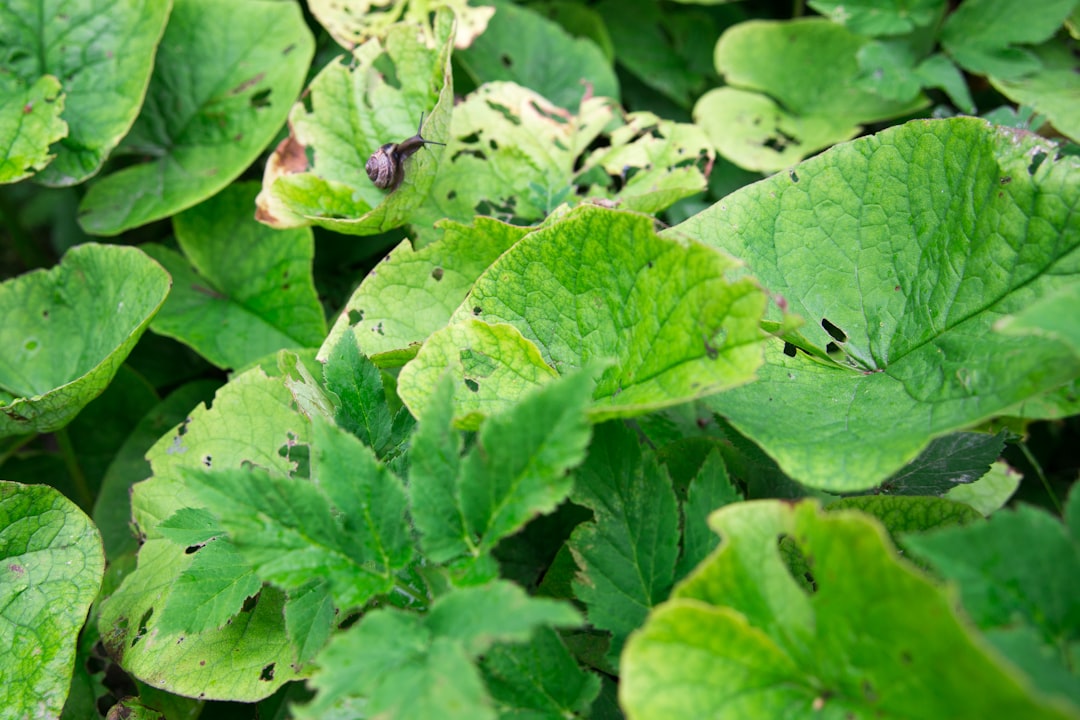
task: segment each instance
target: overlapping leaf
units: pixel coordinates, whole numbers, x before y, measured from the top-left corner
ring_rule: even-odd
[[[0,148],[3,160],[0,164],[0,184],[17,182],[44,168],[56,156],[48,154],[50,146],[68,133],[68,126],[60,117],[64,104],[60,83],[54,76],[45,75],[29,83],[5,70],[0,70]]]
[[[88,403],[103,392],[167,296],[171,279],[162,267],[135,248],[87,244],[71,249],[56,267],[19,276],[0,285],[0,313],[4,317],[0,338],[0,436],[53,431],[66,425]]]
[[[769,344],[758,382],[710,398],[709,404],[775,458],[788,475],[813,487],[850,492],[875,486],[915,457],[932,438],[970,426],[1077,378],[1080,364],[1066,344],[1037,337],[1009,337],[992,331],[994,322],[1073,282],[1080,271],[1080,161],[1055,157],[1055,146],[1022,132],[993,128],[973,118],[942,121],[918,121],[836,148],[785,173],[739,191],[675,229],[738,256],[765,286],[782,295],[791,311],[808,319],[795,342],[805,353],[779,342]]]

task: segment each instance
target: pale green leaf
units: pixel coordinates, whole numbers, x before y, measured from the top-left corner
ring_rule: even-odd
[[[17,182],[45,168],[56,156],[49,154],[50,146],[68,133],[68,126],[60,116],[64,107],[64,98],[61,92],[61,83],[52,75],[43,75],[30,84],[5,69],[0,70],[0,154],[4,158],[0,163],[0,184]]]
[[[258,219],[277,228],[314,224],[351,235],[374,235],[405,224],[429,191],[444,148],[427,144],[405,161],[401,186],[388,191],[375,186],[364,169],[369,158],[383,145],[400,143],[419,132],[425,139],[445,143],[450,121],[453,92],[450,58],[454,23],[453,13],[442,9],[435,15],[434,27],[421,28],[405,23],[392,26],[384,40],[372,39],[354,50],[351,58],[343,57],[329,63],[310,83],[304,101],[296,104],[289,115],[290,133],[268,161],[258,202]]]
[[[631,717],[644,719],[698,716],[717,718],[775,717],[982,718],[987,717],[1076,718],[1075,710],[1043,701],[1013,666],[1003,663],[957,614],[952,597],[896,555],[881,525],[861,514],[848,512],[824,513],[812,502],[763,501],[732,504],[715,513],[710,522],[723,539],[720,550],[674,591],[673,599],[653,612],[643,630],[631,637],[621,662],[620,700]],[[802,587],[790,575],[777,546],[781,536],[793,540],[804,557],[812,558],[813,591]]]
[[[834,22],[844,25],[854,33],[867,36],[901,35],[931,24],[941,16],[946,8],[946,0],[809,0],[808,5]]]
[[[941,30],[941,45],[966,69],[973,72],[995,75],[1001,78],[1014,79],[1039,69],[1040,61],[1028,51],[1012,47],[1016,44],[1037,44],[1049,39],[1061,26],[1076,5],[1076,0],[1044,0],[1039,4],[1038,12],[1033,12],[1030,4],[1024,0],[968,0],[949,15]]]
[[[176,0],[158,51],[146,99],[139,116],[119,151],[141,155],[142,161],[106,175],[91,185],[80,206],[79,222],[89,234],[114,235],[186,209],[218,192],[243,172],[277,133],[301,88],[315,46],[297,4],[258,0]]]
[[[453,10],[457,22],[455,38],[455,48],[466,48],[477,35],[483,32],[489,19],[494,13],[494,8],[485,6],[475,7],[469,5],[467,0],[430,0],[426,2],[410,2],[403,0],[309,0],[308,4],[310,11],[336,42],[344,48],[351,49],[374,37],[385,37],[392,27],[401,23],[422,24],[427,22],[429,12],[439,7],[448,7]]]
[[[70,249],[55,268],[31,272],[0,284],[0,314],[5,318],[0,333],[0,436],[53,431],[66,425],[78,412],[105,389],[166,298],[170,283],[169,275],[156,263],[136,248],[87,244]]]
[[[955,487],[946,494],[946,498],[969,505],[986,517],[1004,506],[1016,491],[1023,477],[1001,460],[993,464],[988,473],[972,483]]]
[[[804,352],[771,341],[757,382],[710,398],[708,404],[776,459],[788,476],[813,487],[850,492],[874,486],[915,458],[930,440],[1006,412],[1080,375],[1080,362],[1066,345],[1036,337],[1009,337],[992,331],[994,322],[1073,282],[1080,272],[1080,160],[1054,157],[1055,146],[1026,133],[994,128],[977,119],[959,119],[916,121],[836,148],[787,172],[743,189],[674,229],[739,257],[762,284],[785,298],[788,309],[808,320],[793,340]]]
[[[994,326],[997,331],[1011,335],[1023,335],[1028,334],[1055,339],[1059,339],[1069,344],[1076,352],[1080,352],[1080,315],[1076,311],[1080,306],[1080,281],[1064,287],[1050,294],[1017,313],[999,320]]]
[[[0,558],[3,562],[0,598],[0,641],[5,649],[0,665],[0,714],[9,718],[58,717],[67,697],[73,670],[77,638],[101,584],[105,564],[100,537],[92,522],[72,503],[55,490],[45,486],[0,482]]]

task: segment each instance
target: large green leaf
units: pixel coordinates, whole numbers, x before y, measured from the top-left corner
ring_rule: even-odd
[[[485,32],[475,39],[470,47],[458,55],[459,61],[478,86],[488,82],[507,81],[529,88],[561,108],[574,109],[589,95],[619,99],[618,82],[613,69],[598,46],[588,39],[572,37],[558,25],[531,9],[518,6],[506,0],[489,0],[495,7],[495,14],[488,22]]]
[[[823,513],[812,500],[792,504],[773,500],[732,504],[712,515],[711,524],[723,539],[720,550],[674,591],[673,599],[653,612],[643,629],[631,637],[622,659],[620,698],[631,719],[705,716],[713,718],[780,717],[973,718],[1076,718],[1080,712],[1036,695],[1029,680],[999,658],[957,613],[951,596],[895,554],[881,525],[858,512]],[[780,553],[779,538],[785,537],[809,563],[810,588],[797,583]]]
[[[453,369],[462,387],[456,398],[458,419],[473,426],[480,417],[510,404],[526,388],[599,359],[613,362],[598,382],[591,413],[595,419],[636,414],[703,396],[750,380],[760,360],[763,335],[758,326],[767,300],[762,290],[749,279],[729,280],[736,267],[730,258],[694,242],[686,244],[656,237],[650,217],[590,205],[576,208],[564,217],[524,237],[487,269],[457,311],[448,327],[432,335],[399,377],[399,393],[414,413],[419,415],[448,367]]]
[[[132,493],[133,520],[142,539],[137,568],[101,606],[99,625],[103,642],[124,669],[141,680],[173,693],[207,698],[253,701],[267,696],[300,673],[292,666],[298,651],[287,636],[283,612],[285,597],[274,588],[263,587],[257,601],[244,604],[244,597],[259,588],[250,582],[251,565],[232,556],[206,569],[216,573],[218,588],[235,592],[231,606],[223,607],[183,589],[185,602],[174,602],[170,596],[191,579],[192,563],[213,545],[228,542],[220,538],[198,551],[187,552],[185,546],[167,538],[161,523],[183,509],[200,505],[184,487],[182,473],[187,469],[258,467],[281,476],[296,470],[296,459],[289,455],[294,444],[308,442],[308,421],[293,408],[293,400],[280,378],[269,378],[258,367],[239,376],[218,391],[211,410],[198,406],[183,424],[161,438],[148,454],[155,476],[135,486]],[[181,617],[170,622],[173,627],[206,624],[205,612],[212,609],[214,618],[233,618],[226,625],[193,632],[166,631],[161,622],[169,612]],[[220,529],[210,528],[203,538],[221,535]],[[219,670],[224,662],[232,669],[228,674]]]
[[[0,558],[4,565],[0,582],[0,641],[5,649],[0,664],[0,715],[12,718],[58,717],[69,691],[78,635],[101,583],[105,565],[100,536],[91,521],[73,504],[53,488],[0,482]]]
[[[1032,51],[1042,64],[1038,70],[1020,77],[1007,79],[994,76],[988,78],[994,87],[1014,102],[1031,107],[1048,118],[1056,129],[1076,142],[1080,142],[1080,62],[1075,53],[1075,41],[1061,39],[1042,45]]]
[[[694,109],[695,121],[703,126],[719,152],[743,168],[767,171],[779,170],[816,151],[857,135],[863,124],[911,113],[927,103],[922,96],[897,102],[858,87],[859,68],[856,55],[869,40],[822,18],[787,21],[752,21],[739,24],[724,32],[716,46],[716,67],[730,86],[713,90],[701,97]]]
[[[80,223],[88,233],[111,236],[183,210],[211,196],[241,174],[277,133],[301,88],[315,45],[296,3],[265,0],[177,0],[158,51],[145,105],[119,150],[141,156],[142,161],[106,175],[92,184],[80,207]]]
[[[68,126],[60,117],[64,104],[60,83],[54,76],[45,75],[29,83],[0,68],[0,157],[0,184],[17,182],[44,168],[55,156],[49,154],[50,145],[68,134]]]
[[[172,0],[75,0],[51,5],[41,0],[13,0],[0,7],[0,46],[10,54],[3,64],[28,83],[48,74],[61,79],[64,96],[63,115],[70,133],[51,149],[57,156],[36,178],[46,185],[73,185],[97,173],[107,156],[129,130],[140,110],[154,64],[154,56],[172,7]]]
[[[0,284],[0,316],[4,316],[0,337],[0,437],[35,432],[49,432],[63,427],[88,403],[103,392],[164,301],[171,283],[167,272],[136,248],[87,244],[71,249],[57,266],[47,271],[35,271]]]
[[[1080,362],[1066,344],[1034,336],[1012,337],[992,332],[994,322],[1077,280],[1080,268],[1080,159],[1056,158],[1053,144],[1023,132],[991,127],[975,118],[940,121],[917,121],[838,147],[783,174],[743,189],[671,231],[695,237],[744,260],[752,273],[808,322],[787,348],[779,341],[770,343],[757,383],[712,397],[709,404],[775,458],[789,476],[814,487],[848,492],[872,487],[916,457],[932,438],[976,424],[1080,376]]]
[[[351,58],[343,57],[329,63],[310,84],[304,101],[295,105],[289,116],[290,135],[279,146],[267,164],[257,219],[279,228],[315,224],[350,235],[374,235],[404,224],[427,194],[444,150],[437,145],[426,145],[404,162],[404,179],[398,188],[388,191],[375,186],[364,169],[369,157],[385,144],[398,143],[416,134],[419,121],[423,138],[445,143],[454,96],[450,60],[454,27],[454,14],[442,9],[435,16],[433,27],[402,23],[391,27],[384,42],[374,38],[354,50]]]
[[[419,344],[433,332],[447,324],[453,312],[465,298],[476,279],[502,253],[530,230],[478,216],[473,227],[447,221],[442,225],[443,235],[440,241],[416,251],[407,239],[392,250],[352,295],[324,342],[319,354],[320,359],[326,358],[344,335],[354,335],[357,344],[376,364],[395,366],[414,356]]]
[[[173,224],[182,255],[156,244],[143,248],[169,270],[174,279],[174,289],[151,326],[153,331],[180,340],[221,368],[241,368],[280,349],[319,346],[326,333],[325,319],[312,279],[314,241],[310,229],[273,230],[253,220],[253,205],[259,186],[254,183],[234,184],[205,202],[174,217]]]
[[[935,569],[959,585],[963,605],[979,628],[986,632],[992,643],[1031,677],[1035,684],[1047,693],[1061,693],[1070,699],[1075,709],[1080,707],[1080,672],[1075,663],[1080,654],[1080,607],[1075,600],[1080,594],[1080,526],[1080,492],[1074,489],[1067,500],[1065,525],[1046,512],[1026,505],[995,513],[985,522],[941,529],[924,535],[907,536],[903,542],[920,557],[929,559]]]

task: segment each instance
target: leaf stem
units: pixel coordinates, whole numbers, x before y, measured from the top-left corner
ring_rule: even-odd
[[[1026,442],[1020,441],[1018,445],[1025,457],[1034,469],[1059,516],[1063,515],[1063,508],[1056,494],[1053,490],[1040,464],[1037,459],[1027,446]]]
[[[93,510],[94,497],[90,490],[86,480],[85,474],[78,461],[77,454],[65,427],[53,433],[59,448],[66,468],[74,486],[75,491],[78,497],[74,498],[83,510],[89,514]]]

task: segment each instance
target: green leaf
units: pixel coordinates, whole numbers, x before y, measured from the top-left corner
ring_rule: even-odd
[[[733,486],[721,454],[714,449],[706,457],[705,461],[689,484],[686,499],[682,507],[683,520],[682,524],[683,532],[682,550],[675,572],[675,578],[683,578],[715,549],[720,541],[707,525],[707,518],[718,508],[743,500],[741,493]]]
[[[320,350],[320,359],[326,358],[344,335],[352,335],[359,347],[377,365],[402,363],[401,358],[411,359],[417,346],[433,332],[446,325],[452,313],[463,301],[476,279],[500,255],[530,230],[478,216],[471,227],[448,221],[442,225],[443,234],[440,241],[415,251],[408,239],[393,249],[380,263],[376,272],[369,274],[350,298]]]
[[[108,0],[83,0],[62,5],[62,12],[44,11],[40,0],[15,0],[0,8],[0,46],[10,49],[13,61],[9,67],[22,79],[31,83],[46,75],[62,79],[64,117],[70,132],[52,148],[57,158],[36,177],[40,183],[55,186],[76,184],[97,173],[108,155],[130,129],[142,104],[154,65],[154,56],[172,7],[172,0],[115,3]]]
[[[44,75],[29,83],[13,75],[6,68],[0,71],[0,156],[4,157],[0,165],[0,184],[17,182],[45,168],[56,156],[49,154],[50,145],[68,134],[68,126],[60,116],[65,105],[59,80],[52,75]],[[0,28],[7,24],[0,22]]]
[[[571,481],[566,471],[583,459],[590,432],[584,412],[592,382],[589,372],[580,372],[552,382],[526,396],[504,414],[491,417],[481,426],[475,443],[464,457],[460,457],[461,440],[450,427],[448,407],[452,399],[451,385],[445,381],[439,387],[429,413],[423,415],[412,445],[409,485],[412,515],[428,560],[440,564],[459,557],[483,559],[501,539],[519,529],[535,515],[551,512],[570,492]]]
[[[858,134],[862,124],[909,114],[928,104],[922,96],[895,101],[858,87],[858,51],[870,41],[820,17],[782,22],[756,21],[742,23],[726,30],[716,45],[716,67],[730,86],[706,92],[694,108],[695,121],[702,125],[719,152],[743,168],[765,171],[780,170],[817,151]]]
[[[176,237],[183,255],[158,245],[147,245],[142,248],[169,270],[175,281],[174,289],[152,325],[153,331],[174,338],[190,346],[210,362],[222,368],[240,368],[282,348],[317,347],[326,335],[326,324],[312,278],[314,243],[310,229],[276,231],[256,222],[251,216],[258,185],[253,183],[234,184],[207,201],[174,217]]]
[[[643,629],[631,637],[621,662],[621,701],[635,718],[708,717],[877,717],[882,718],[979,717],[1074,718],[1076,712],[1043,702],[1011,665],[1004,664],[957,614],[951,597],[895,555],[880,524],[858,513],[824,513],[812,502],[765,501],[732,504],[714,514],[710,522],[723,539],[721,549],[674,591],[674,598],[654,611]],[[782,535],[792,539],[812,564],[815,592],[797,585],[784,564],[776,542]]]
[[[594,521],[581,524],[572,534],[568,546],[581,570],[573,584],[576,597],[586,605],[590,625],[612,632],[611,656],[617,658],[629,633],[641,625],[650,609],[667,598],[673,583],[679,548],[679,512],[670,479],[651,453],[643,455],[634,434],[619,421],[598,426],[586,460],[575,473],[572,501],[593,510]]]
[[[1005,432],[992,435],[987,433],[965,432],[951,434],[933,439],[916,459],[885,481],[877,491],[889,495],[907,495],[940,496],[958,485],[974,482],[988,471],[991,465],[1000,455],[1005,445]]]
[[[331,348],[324,369],[327,390],[336,398],[334,419],[339,426],[356,436],[363,443],[373,449],[378,457],[382,457],[394,450],[406,439],[402,434],[400,423],[391,413],[382,376],[379,370],[361,354],[354,336],[345,333]]]
[[[939,88],[945,92],[956,107],[967,114],[975,114],[976,108],[965,78],[962,72],[945,54],[935,54],[926,58],[914,69],[924,87]]]
[[[675,45],[671,26],[677,14],[648,0],[607,0],[596,5],[596,11],[601,14],[614,44],[619,64],[651,88],[661,93],[683,108],[688,108],[706,86],[706,77],[692,68],[688,59],[680,53]],[[708,27],[713,33],[708,42],[716,37],[714,28]]]
[[[500,717],[509,718],[562,718],[587,717],[589,708],[601,689],[599,677],[580,668],[556,632],[547,627],[536,630],[527,644],[497,644],[484,655],[480,668],[487,688],[493,699]]]
[[[337,636],[319,657],[320,670],[309,682],[318,692],[313,703],[295,710],[297,718],[323,718],[332,710],[359,712],[362,707],[367,716],[422,718],[426,717],[482,719],[497,718],[474,661],[497,640],[526,641],[534,628],[551,624],[569,626],[580,624],[579,615],[566,604],[528,597],[521,589],[502,580],[485,585],[455,590],[437,600],[426,618],[393,609],[380,609],[369,613],[355,626]]]
[[[185,419],[188,413],[199,403],[210,401],[219,385],[218,381],[202,380],[182,385],[143,416],[114,455],[106,471],[94,507],[92,517],[102,536],[107,558],[112,560],[127,552],[134,552],[138,546],[130,525],[131,515],[130,491],[133,484],[147,478],[151,471],[149,463],[143,458],[160,437]]]
[[[1039,300],[1018,313],[1001,319],[995,325],[995,330],[1010,335],[1023,335],[1027,334],[1064,341],[1076,352],[1080,353],[1080,318],[1073,311],[1080,306],[1080,283],[1075,283],[1058,290]]]
[[[576,108],[589,95],[619,99],[618,81],[612,68],[598,46],[588,39],[572,37],[558,25],[530,9],[517,6],[504,0],[492,0],[496,12],[488,22],[486,30],[457,58],[478,86],[488,82],[509,81],[531,89],[557,106],[566,109]]]
[[[739,191],[674,229],[741,258],[762,284],[785,298],[788,309],[808,320],[796,342],[805,353],[779,342],[768,343],[758,382],[709,398],[708,404],[769,453],[789,476],[812,487],[848,492],[875,486],[916,457],[931,439],[978,423],[1080,376],[1080,362],[1064,344],[1033,337],[1011,338],[992,331],[994,322],[1075,281],[1080,230],[1080,161],[1067,157],[1054,160],[1055,146],[1025,133],[989,127],[981,120],[959,119],[915,122],[836,148],[785,173]],[[1046,157],[1037,168],[1032,157]]]
[[[1075,712],[1080,713],[1080,693],[1074,661],[1080,651],[1080,609],[1075,600],[1080,592],[1080,536],[1045,511],[1021,504],[1014,510],[999,510],[984,522],[958,527],[943,528],[925,535],[905,536],[905,544],[958,586],[965,609],[980,629],[1006,633],[989,637],[1043,689],[1053,691],[1040,682],[1044,662],[1073,674],[1069,695]],[[1080,508],[1080,492],[1073,491],[1069,497],[1067,514],[1074,517]]]
[[[808,5],[832,21],[843,25],[856,34],[867,36],[881,36],[902,35],[931,24],[941,16],[947,7],[944,0],[833,0],[809,0]]]
[[[258,368],[238,376],[218,391],[211,410],[198,406],[183,424],[163,436],[147,455],[155,475],[132,490],[132,517],[142,539],[137,568],[101,606],[99,624],[104,645],[125,670],[145,682],[172,693],[216,699],[252,701],[269,696],[283,684],[303,675],[291,666],[298,652],[286,632],[283,612],[285,597],[273,587],[263,587],[256,600],[233,609],[240,612],[222,629],[196,633],[166,633],[159,627],[164,615],[185,610],[170,604],[170,595],[202,549],[193,554],[167,538],[159,524],[185,508],[201,507],[181,476],[190,469],[259,467],[282,475],[297,469],[290,451],[308,440],[308,421],[293,408],[291,396],[279,378],[269,378]],[[247,563],[218,568],[217,587],[240,583],[251,566]],[[229,663],[230,673],[219,671],[223,663]],[[222,537],[213,544],[229,542]]]
[[[225,627],[241,610],[246,600],[261,591],[262,583],[245,556],[231,543],[212,539],[204,544],[190,545],[183,551],[193,557],[191,563],[177,579],[169,594],[156,629],[163,634],[192,634],[212,632]],[[165,536],[176,543],[175,535],[165,530],[172,518],[159,526]],[[223,531],[216,526],[210,532],[220,535]]]
[[[986,517],[1004,506],[1016,491],[1023,477],[1002,461],[993,463],[987,474],[969,484],[956,486],[945,494],[946,498],[969,505]]]
[[[400,187],[388,192],[375,186],[364,169],[370,156],[385,144],[402,142],[417,133],[417,121],[423,121],[420,133],[426,139],[445,143],[453,99],[453,87],[450,60],[454,28],[453,13],[441,9],[435,16],[433,29],[404,23],[392,25],[384,42],[374,38],[354,50],[351,58],[342,57],[326,65],[308,87],[304,101],[296,104],[289,115],[290,134],[272,154],[263,177],[263,190],[258,199],[257,219],[278,228],[314,224],[351,235],[374,235],[405,224],[431,186],[443,149],[437,145],[425,145],[404,162],[404,179]]]
[[[404,367],[398,381],[402,400],[419,416],[446,367],[453,367],[471,391],[459,393],[458,416],[474,424],[479,413],[511,404],[517,395],[552,372],[544,363],[563,374],[598,359],[615,361],[598,381],[589,415],[595,420],[637,414],[709,394],[750,380],[760,358],[762,335],[759,324],[767,297],[750,279],[730,281],[727,275],[735,269],[731,259],[693,242],[685,244],[656,237],[650,217],[585,205],[522,239],[490,266],[455,313],[450,326],[432,336],[414,360]],[[497,323],[509,323],[525,336],[517,339]]]
[[[106,175],[91,185],[80,206],[79,222],[88,233],[112,236],[186,209],[215,194],[242,173],[280,129],[289,107],[300,91],[315,45],[296,4],[259,0],[236,0],[224,4],[213,0],[176,0],[158,51],[145,105],[119,150],[140,155],[143,161]]]
[[[982,517],[980,513],[969,506],[953,500],[935,497],[901,496],[878,496],[843,497],[827,506],[828,511],[852,509],[861,511],[878,519],[889,533],[894,542],[903,552],[907,549],[903,539],[906,534],[928,531],[938,528],[969,523]]]
[[[136,248],[87,244],[69,250],[57,266],[47,271],[34,271],[0,284],[0,313],[4,318],[0,341],[0,437],[35,432],[50,432],[65,426],[88,403],[103,392],[164,301],[170,284],[168,273]]]
[[[1076,0],[1046,0],[1039,5],[1039,12],[1032,14],[1030,5],[1022,0],[968,0],[949,15],[941,30],[941,44],[965,69],[976,73],[993,75],[1006,79],[1017,78],[1039,69],[1040,61],[1029,52],[1012,46],[1016,44],[1037,44],[1049,39],[1062,25],[1076,5]]]
[[[0,557],[3,561],[3,576],[0,586],[0,639],[6,651],[0,665],[0,675],[4,680],[0,694],[4,714],[10,717],[57,717],[64,705],[71,681],[77,638],[91,604],[98,592],[105,567],[100,536],[88,517],[57,491],[45,486],[28,486],[0,481]]]

